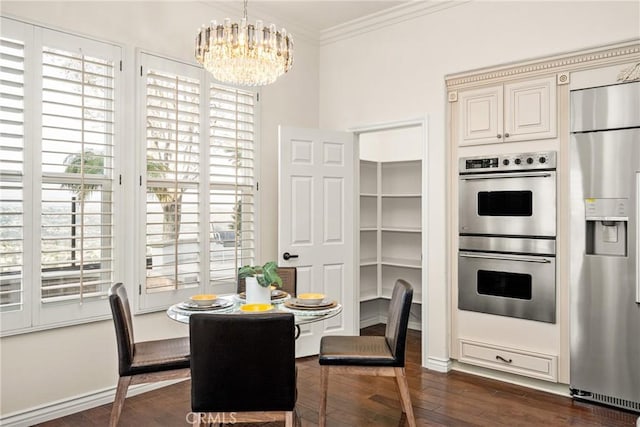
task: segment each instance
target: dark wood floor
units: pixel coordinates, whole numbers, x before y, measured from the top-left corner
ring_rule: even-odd
[[[434,372],[420,367],[420,334],[410,330],[407,353],[407,372],[413,406],[419,426],[579,426],[635,426],[637,415],[602,406],[579,402],[563,397],[455,371],[445,374]],[[330,376],[327,426],[338,427],[362,427],[407,426],[401,411],[396,385],[392,378],[353,376]],[[187,426],[186,415],[190,410],[190,381],[180,383],[126,399],[119,426]],[[319,395],[319,367],[316,356],[298,360],[298,394],[297,409],[303,426],[317,426]],[[107,426],[111,405],[104,405],[99,407],[42,424],[49,427],[70,426]],[[383,325],[364,329],[363,334],[383,334]],[[275,426],[280,424],[272,423],[265,426]]]

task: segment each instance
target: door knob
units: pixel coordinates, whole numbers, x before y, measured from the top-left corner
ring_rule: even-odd
[[[285,252],[283,255],[283,259],[286,260],[288,260],[292,258],[298,258],[298,255],[290,254],[289,252]]]

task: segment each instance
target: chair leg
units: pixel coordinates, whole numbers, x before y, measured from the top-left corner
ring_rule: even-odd
[[[294,408],[293,412],[294,418],[294,426],[297,427],[301,427],[302,425],[301,419],[298,413],[297,408]]]
[[[119,419],[124,403],[129,385],[130,385],[132,378],[131,376],[125,376],[119,378],[117,386],[116,393],[112,407],[110,422],[110,427],[116,427],[118,423]]]
[[[416,427],[416,423],[413,411],[409,389],[404,368],[394,368],[396,378],[401,398],[403,411],[406,413],[407,419],[410,427]]]
[[[326,423],[326,408],[327,402],[328,386],[329,366],[321,366],[321,391],[319,417],[319,427],[325,427]]]
[[[285,414],[285,427],[294,427],[294,412],[292,411],[286,411]]]

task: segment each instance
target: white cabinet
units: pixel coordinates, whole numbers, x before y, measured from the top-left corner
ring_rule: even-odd
[[[517,82],[460,92],[458,96],[459,112],[459,145],[473,145],[555,138],[557,134],[557,116],[556,77],[551,77]]]
[[[510,348],[502,346],[471,341],[469,340],[459,339],[460,353],[459,361],[489,368],[495,369],[549,381],[557,382],[558,377],[557,372],[557,356],[539,353],[526,350]]]
[[[360,301],[364,302],[379,299],[390,299],[395,281],[400,278],[407,280],[414,288],[413,303],[421,304],[422,238],[421,222],[422,218],[421,206],[422,200],[422,164],[421,160],[384,162],[360,161]]]

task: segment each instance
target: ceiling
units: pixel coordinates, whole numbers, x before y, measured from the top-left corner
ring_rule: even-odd
[[[249,22],[258,19],[263,19],[266,24],[275,23],[279,28],[284,27],[295,35],[304,31],[304,35],[317,39],[322,31],[384,10],[408,3],[410,1],[370,1],[366,0],[346,1],[324,0],[292,0],[284,1],[250,0],[247,5]],[[242,15],[243,1],[229,1],[224,2],[204,0],[206,4],[232,14],[228,17],[237,22]],[[224,17],[220,17],[217,21],[221,21]]]

